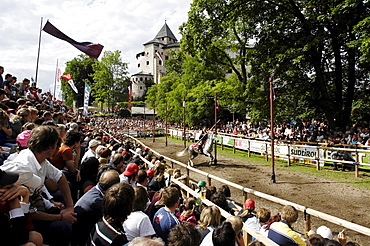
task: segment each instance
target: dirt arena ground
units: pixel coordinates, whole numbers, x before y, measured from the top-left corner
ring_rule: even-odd
[[[276,170],[276,184],[270,183],[271,173],[271,168],[268,166],[256,165],[251,162],[234,159],[223,156],[221,151],[217,153],[218,164],[210,167],[206,164],[208,159],[204,156],[199,156],[193,160],[199,170],[209,173],[251,189],[261,192],[314,209],[345,220],[370,228],[369,222],[370,222],[369,204],[370,191],[354,187],[348,184],[288,171]],[[165,146],[165,139],[155,139],[154,143],[152,139],[138,139],[146,145],[165,156],[175,159],[183,163],[187,163],[187,156],[181,157],[175,155],[183,150],[183,143],[169,141],[167,146]],[[248,197],[255,200],[257,209],[262,207],[269,208],[273,214],[278,213],[282,206],[251,195]],[[354,231],[346,230],[348,240],[356,242],[363,246],[370,245],[370,238]],[[324,224],[331,228],[336,239],[336,234],[344,228],[327,222],[320,219],[311,217],[311,225],[313,230]],[[243,199],[242,192],[231,188],[232,199],[241,204]],[[295,225],[293,226],[297,231],[304,232],[303,213]],[[206,180],[201,175],[191,172],[190,177],[195,180]],[[216,181],[212,181],[212,185],[218,188],[222,185]],[[184,168],[182,173],[186,173]]]

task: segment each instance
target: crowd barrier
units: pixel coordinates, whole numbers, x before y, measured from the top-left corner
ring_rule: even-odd
[[[274,158],[286,161],[290,167],[292,161],[295,162],[299,161],[306,164],[316,165],[317,171],[327,163],[334,165],[340,164],[343,167],[354,169],[355,177],[359,177],[359,166],[370,166],[370,149],[350,148],[341,148],[334,146],[327,146],[320,144],[313,145],[294,143],[275,141],[274,148]],[[248,152],[248,156],[252,153],[260,154],[265,156],[267,162],[271,155],[271,141],[267,140],[249,138],[245,137],[229,136],[218,132],[217,140],[218,138],[217,144],[221,145],[222,150],[224,146],[232,147],[234,154],[236,149]],[[186,134],[186,139],[190,141],[197,141],[200,134],[194,131],[188,131]],[[183,138],[183,131],[175,129],[169,129],[168,132],[169,136],[179,138]]]
[[[240,185],[221,178],[206,172],[196,169],[178,161],[168,157],[164,156],[157,152],[153,150],[151,150],[154,155],[159,156],[163,156],[168,164],[171,168],[175,168],[175,165],[178,165],[186,169],[187,179],[186,184],[189,185],[189,181],[191,178],[190,171],[197,173],[199,175],[203,176],[206,181],[207,179],[208,186],[212,186],[212,180],[216,180],[221,183],[237,189],[241,191],[243,195],[244,202],[251,194],[262,199],[284,206],[287,205],[291,205],[304,214],[304,224],[303,226],[304,230],[303,235],[311,229],[311,216],[316,218],[327,222],[333,224],[346,228],[364,235],[370,237],[370,228],[365,227],[339,218],[304,206],[282,199],[248,188],[244,187]],[[249,236],[247,237],[251,238],[251,236],[257,238],[264,237],[258,234],[257,232],[250,228],[244,228]],[[131,139],[142,146],[150,148],[137,139],[131,136],[127,135]],[[275,244],[270,244],[266,241],[265,245],[277,245]],[[187,192],[190,192],[191,188],[186,188]],[[195,194],[191,192],[192,195],[196,195]]]

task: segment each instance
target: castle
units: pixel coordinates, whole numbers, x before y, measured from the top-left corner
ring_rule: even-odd
[[[140,72],[136,73],[131,76],[132,96],[133,100],[137,100],[143,97],[147,90],[147,86],[152,84],[156,84],[160,83],[160,78],[166,75],[166,70],[164,66],[165,61],[169,59],[169,51],[174,50],[178,50],[180,46],[178,41],[168,26],[166,22],[165,23],[158,33],[153,39],[149,41],[144,44],[144,51],[137,54],[136,57],[138,61],[137,65]]]

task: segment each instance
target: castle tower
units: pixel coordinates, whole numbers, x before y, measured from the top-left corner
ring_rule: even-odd
[[[138,61],[137,65],[139,72],[131,76],[132,92],[133,100],[136,100],[144,96],[147,90],[147,87],[152,84],[156,84],[160,83],[160,78],[166,75],[166,70],[164,66],[165,61],[169,59],[169,51],[179,49],[179,43],[169,27],[166,22],[165,23],[156,36],[151,40],[145,43],[144,44],[144,51],[137,54],[136,57]]]

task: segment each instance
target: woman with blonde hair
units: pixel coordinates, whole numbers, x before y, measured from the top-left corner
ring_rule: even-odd
[[[210,232],[212,236],[212,234],[213,230],[218,227],[221,223],[221,213],[218,207],[213,205],[211,206],[205,207],[202,211],[198,223],[197,227],[196,227],[201,234],[202,236],[202,241]]]
[[[22,130],[22,126],[31,120],[31,111],[27,108],[21,108],[17,111],[17,115],[13,116],[11,120],[10,120],[12,131],[12,133],[10,137],[8,138],[10,142],[14,142],[15,143],[16,138],[18,135]]]

